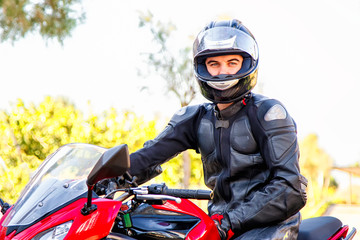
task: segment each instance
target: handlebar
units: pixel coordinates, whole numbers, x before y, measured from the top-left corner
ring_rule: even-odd
[[[200,190],[182,189],[165,189],[163,192],[163,194],[171,196],[180,198],[193,199],[202,199],[209,200],[213,198],[213,192],[208,190]]]
[[[192,199],[205,200],[209,200],[213,199],[213,193],[211,190],[207,190],[177,189],[170,189],[163,183],[161,184],[154,184],[147,186],[138,187],[132,188],[133,187],[122,189],[118,189],[111,192],[104,197],[107,198],[111,196],[111,199],[117,191],[122,191],[126,192],[119,197],[115,199],[118,201],[123,201],[131,196],[135,196],[139,200],[173,200],[178,202],[178,199],[174,198]],[[168,198],[171,197],[171,199]]]
[[[201,190],[181,189],[168,189],[164,183],[162,184],[153,184],[149,186],[148,187],[148,192],[151,194],[160,194],[167,195],[180,198],[191,199],[196,199],[203,200],[201,199],[210,200],[213,198],[213,192],[209,190]]]

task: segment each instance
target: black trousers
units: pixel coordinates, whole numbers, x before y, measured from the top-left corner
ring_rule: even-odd
[[[278,224],[269,226],[262,228],[256,228],[248,231],[235,238],[231,238],[234,240],[296,240],[298,235],[299,227],[301,220],[301,216],[299,212],[286,220]]]

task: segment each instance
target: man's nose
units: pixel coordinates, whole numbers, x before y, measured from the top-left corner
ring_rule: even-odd
[[[221,65],[220,69],[219,70],[219,74],[229,74],[229,67],[225,65]]]

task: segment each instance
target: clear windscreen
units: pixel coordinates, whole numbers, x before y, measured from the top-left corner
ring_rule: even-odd
[[[86,180],[88,175],[101,156],[107,149],[92,145],[86,144],[69,144],[63,146],[45,160],[38,169],[22,192],[18,200],[13,207],[4,222],[4,225],[8,227],[15,226],[27,226],[37,221],[58,208],[87,193],[87,189]]]

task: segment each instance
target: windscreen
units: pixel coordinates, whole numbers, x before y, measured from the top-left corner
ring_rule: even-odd
[[[100,157],[107,149],[92,145],[86,144],[68,144],[60,148],[43,162],[22,192],[18,200],[13,207],[4,222],[5,226],[16,229],[26,227],[33,224],[58,208],[78,198],[87,192],[86,178]]]

